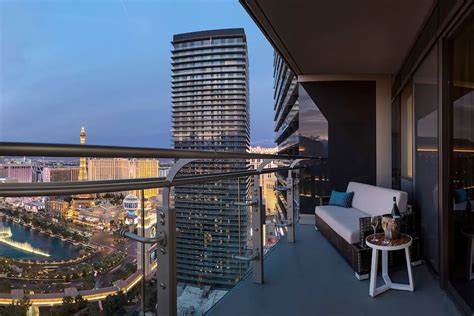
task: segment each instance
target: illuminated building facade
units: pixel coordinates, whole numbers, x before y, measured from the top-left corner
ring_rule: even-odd
[[[133,159],[129,161],[130,165],[130,173],[129,178],[143,178],[158,177],[159,173],[159,161],[156,159]],[[145,199],[149,199],[158,195],[159,191],[158,187],[153,189],[144,189]],[[131,191],[132,194],[139,196],[138,191]]]
[[[5,164],[0,164],[0,178],[5,178],[11,181],[26,182],[32,182],[33,176],[33,170],[31,164],[17,163],[7,163]]]
[[[141,178],[158,177],[159,173],[159,161],[156,159],[136,159],[114,158],[93,158],[88,160],[88,178],[90,181],[111,180]],[[157,196],[159,192],[158,188],[153,189],[145,189],[145,196],[146,199]],[[131,194],[138,196],[140,195],[139,191],[130,191]]]
[[[130,175],[130,165],[128,159],[120,158],[92,158],[88,160],[88,179],[91,181],[107,180],[128,179]]]
[[[277,180],[275,173],[270,173],[266,174],[260,174],[260,184],[262,188],[262,193],[263,203],[266,208],[266,216],[275,215],[276,211],[277,199],[276,200],[275,190],[274,190]],[[251,147],[250,150],[251,153],[269,154],[277,154],[277,148],[269,148],[255,147]],[[250,159],[250,164],[253,169],[257,169],[263,161],[263,159]],[[264,168],[275,168],[279,166],[275,162],[271,162]]]
[[[45,167],[43,170],[42,176],[43,182],[68,182],[77,181],[79,178],[80,168],[76,167],[66,168],[57,168]]]
[[[46,200],[45,207],[46,205],[46,210],[51,216],[58,217],[66,217],[68,211],[69,205],[68,201],[51,199],[47,201]]]
[[[174,35],[172,45],[172,132],[174,149],[245,152],[249,149],[248,66],[246,37],[243,29],[223,29]],[[181,232],[177,238],[177,277],[179,282],[220,287],[229,287],[234,285],[246,271],[248,264],[232,257],[243,253],[247,244],[247,209],[233,203],[246,200],[247,177],[210,183],[175,187],[174,203],[176,211],[176,223]],[[246,161],[199,161],[183,169],[182,173],[205,174],[247,169]]]

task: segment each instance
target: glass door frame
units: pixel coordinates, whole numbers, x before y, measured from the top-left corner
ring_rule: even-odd
[[[439,216],[439,247],[440,279],[441,287],[447,290],[447,291],[462,310],[467,314],[473,314],[474,310],[464,301],[451,283],[449,273],[452,248],[449,241],[453,227],[449,224],[450,219],[449,217],[453,207],[452,203],[453,199],[453,195],[451,181],[452,168],[451,164],[453,144],[453,134],[452,130],[453,126],[453,116],[452,97],[453,93],[451,88],[453,63],[453,53],[452,40],[467,20],[474,15],[474,6],[470,0],[466,5],[461,9],[457,16],[439,37],[438,67],[439,71],[438,73],[439,91],[438,98],[439,104],[438,130],[439,136],[439,205],[440,209]]]

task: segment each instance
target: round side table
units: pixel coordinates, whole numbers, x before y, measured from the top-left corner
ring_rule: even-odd
[[[383,233],[369,235],[366,239],[366,243],[372,250],[372,255],[370,279],[369,295],[373,297],[391,289],[410,291],[414,291],[414,285],[411,264],[411,260],[409,248],[412,243],[412,239],[409,235],[401,234],[399,238],[394,240],[386,241]],[[391,251],[401,250],[405,249],[406,260],[409,280],[409,284],[393,283],[388,274],[388,252]],[[385,284],[376,288],[378,261],[378,253],[379,249],[382,253],[382,276]]]

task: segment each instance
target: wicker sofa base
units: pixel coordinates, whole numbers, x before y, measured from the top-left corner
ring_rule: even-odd
[[[360,275],[368,274],[370,272],[371,264],[372,249],[364,245],[365,243],[350,244],[338,234],[323,220],[317,215],[315,215],[315,223],[316,227],[321,233],[342,255],[355,272]],[[396,251],[394,252],[389,252],[389,265],[394,266],[406,264],[404,251]],[[416,261],[420,259],[419,250],[419,238],[413,238],[413,243],[411,247],[411,252],[412,262]]]

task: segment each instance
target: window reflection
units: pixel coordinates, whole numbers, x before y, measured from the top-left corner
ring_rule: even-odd
[[[413,110],[413,103],[412,84],[407,84],[401,96],[401,164],[401,169],[402,177],[410,179],[413,177]]]
[[[451,85],[452,107],[452,128],[451,179],[453,204],[452,210],[449,214],[449,239],[451,252],[449,264],[450,278],[452,283],[459,293],[470,306],[474,309],[474,277],[473,270],[474,248],[474,214],[472,210],[472,205],[474,194],[474,103],[474,18],[471,18],[454,38],[452,45],[452,76]]]
[[[401,189],[401,145],[401,125],[400,102],[400,98],[399,96],[392,102],[392,188],[399,190]]]
[[[413,90],[415,125],[415,143],[416,149],[415,156],[414,173],[416,185],[414,189],[414,206],[420,215],[420,221],[421,235],[423,242],[423,255],[431,266],[437,271],[438,267],[438,170],[438,63],[438,48],[436,44],[431,51],[413,77]]]
[[[299,109],[300,113],[299,134],[300,155],[311,156],[317,156],[328,157],[328,122],[318,107],[300,84],[299,89]],[[300,182],[300,197],[301,209],[314,209],[318,200],[314,195],[325,195],[329,193],[328,184],[329,186],[328,171],[325,165],[317,165],[301,171]]]

